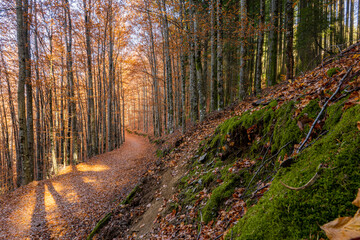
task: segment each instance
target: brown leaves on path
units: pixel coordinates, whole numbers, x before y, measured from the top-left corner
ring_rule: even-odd
[[[136,182],[152,161],[152,147],[145,138],[133,135],[127,135],[126,141],[120,149],[100,155],[76,166],[69,166],[62,170],[59,175],[50,180],[34,182],[2,197],[0,203],[0,239],[85,239],[100,217],[116,205],[119,201]]]

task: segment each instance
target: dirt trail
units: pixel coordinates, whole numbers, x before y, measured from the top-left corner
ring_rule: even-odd
[[[70,166],[62,170],[58,176],[50,180],[34,182],[0,198],[0,239],[84,239],[89,233],[101,216],[117,204],[119,199],[124,196],[134,185],[140,176],[152,162],[153,150],[151,145],[145,138],[128,134],[125,143],[120,149],[92,158],[87,162],[74,166]]]

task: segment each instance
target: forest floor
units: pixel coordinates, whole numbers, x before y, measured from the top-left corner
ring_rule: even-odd
[[[62,170],[59,175],[50,180],[36,181],[13,192],[0,197],[0,239],[85,239],[99,218],[117,205],[119,200],[124,197],[153,162],[153,147],[146,138],[130,134],[127,134],[125,143],[118,149],[92,158],[87,162],[74,166],[69,166]]]

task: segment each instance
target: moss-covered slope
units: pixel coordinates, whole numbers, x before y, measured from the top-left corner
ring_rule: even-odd
[[[360,185],[360,133],[356,126],[360,118],[360,105],[356,106],[343,111],[344,99],[328,108],[322,122],[319,123],[312,135],[307,148],[291,158],[290,164],[279,165],[290,156],[299,142],[305,137],[320,108],[317,100],[310,101],[306,107],[298,107],[297,102],[279,103],[275,101],[266,106],[261,106],[253,110],[227,120],[217,128],[213,135],[200,144],[198,153],[193,159],[193,163],[188,173],[182,180],[180,187],[181,204],[185,207],[197,207],[203,221],[207,223],[216,218],[220,209],[226,208],[226,200],[230,199],[236,189],[242,189],[241,199],[246,201],[248,211],[229,232],[228,238],[232,237],[238,239],[314,239],[325,236],[321,231],[319,226],[339,216],[353,215],[356,209],[350,204]],[[297,191],[288,189],[279,182],[282,181],[288,185],[296,187],[302,186],[311,179],[320,163],[322,164],[320,176],[313,185],[305,189]],[[270,188],[258,202],[259,195],[253,196],[265,183],[272,183]],[[199,195],[205,191],[211,193],[208,198],[203,198],[199,203]]]

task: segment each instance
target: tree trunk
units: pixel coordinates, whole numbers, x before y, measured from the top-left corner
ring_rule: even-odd
[[[211,0],[210,11],[211,9],[211,41],[211,57],[210,88],[210,96],[211,94],[210,107],[211,111],[213,111],[217,110],[218,106],[218,92],[217,85],[218,87],[217,80],[217,75],[216,70],[217,72],[216,59],[216,45],[215,40],[216,42],[215,25],[215,5],[214,1],[216,0]]]
[[[278,28],[278,7],[279,1],[277,0],[271,0],[271,9],[270,20],[271,28],[269,38],[269,66],[268,81],[268,85],[271,86],[276,84],[277,78],[277,48],[278,32],[277,34]]]
[[[87,141],[88,149],[88,156],[91,157],[97,154],[97,150],[95,140],[96,136],[95,115],[94,92],[93,87],[92,64],[91,36],[90,34],[91,28],[91,0],[83,0],[84,8],[85,33],[86,39],[86,43],[87,65],[87,78],[88,97],[87,95],[88,101],[88,137]]]
[[[223,110],[224,106],[224,88],[223,69],[223,55],[222,34],[222,22],[221,24],[222,18],[222,10],[221,1],[217,0],[217,75],[218,89],[219,95],[218,108]]]
[[[241,31],[240,36],[241,34],[240,47],[240,61],[239,82],[239,97],[240,99],[244,99],[246,95],[245,77],[246,65],[246,60],[245,62],[246,54],[246,40],[247,20],[247,9],[246,0],[241,0],[240,3],[240,8],[241,10],[240,15],[241,27]]]
[[[185,64],[186,56],[182,50],[180,48],[180,59],[181,65],[180,69],[181,73],[181,108],[180,121],[182,128],[183,133],[185,132],[186,128],[186,100],[185,102],[186,96],[186,68]],[[181,46],[183,50],[185,47],[185,41],[184,36],[185,26],[183,22],[184,18],[185,11],[184,6],[184,0],[180,0],[180,15],[181,27],[182,33],[181,31],[180,36]]]
[[[351,0],[350,15],[349,37],[349,44],[352,45],[354,40],[353,38],[354,32],[354,0]],[[358,4],[360,4],[360,1],[358,1]],[[358,24],[359,26],[360,22],[358,22]]]
[[[166,0],[162,0],[163,15],[164,19],[163,18],[164,38],[164,48],[166,71],[167,103],[167,128],[170,134],[174,131],[174,123],[173,94],[172,73],[172,66],[170,54],[169,32],[168,20],[166,10]]]
[[[199,109],[199,118],[201,122],[205,116],[206,112],[206,103],[205,94],[206,96],[205,90],[203,74],[203,69],[201,59],[201,42],[199,36],[200,31],[199,26],[199,14],[197,11],[193,11],[194,15],[194,43],[195,59],[196,77],[197,87],[196,85],[197,90]]]
[[[199,119],[198,102],[198,95],[197,86],[196,75],[195,54],[195,44],[194,33],[195,35],[194,28],[194,5],[193,0],[190,0],[190,10],[189,14],[190,24],[189,38],[190,48],[190,71],[190,110],[191,118],[193,122],[197,121]]]
[[[287,72],[286,77],[287,75],[287,80],[293,81],[294,73],[293,74],[294,65],[293,44],[293,21],[294,13],[293,4],[293,0],[287,0],[286,5],[286,57],[286,62]]]
[[[17,31],[18,58],[19,62],[19,69],[18,92],[18,110],[19,132],[19,154],[17,160],[17,188],[26,183],[26,179],[23,175],[23,169],[29,160],[27,139],[27,135],[25,98],[25,84],[27,80],[27,75],[28,59],[26,59],[27,54],[26,53],[27,36],[26,32],[28,31],[26,27],[25,21],[27,21],[27,13],[26,4],[24,4],[24,0],[16,0]]]
[[[263,46],[264,42],[264,31],[265,25],[264,27],[265,21],[265,0],[260,0],[260,11],[259,26],[257,44],[257,53],[255,71],[255,89],[254,87],[255,92],[254,93],[256,94],[261,92],[261,88],[262,68]]]
[[[113,16],[112,5],[112,1],[110,1],[109,4],[109,58],[109,68],[108,73],[109,75],[107,97],[107,137],[106,150],[108,151],[112,151],[113,149],[113,135],[114,131],[113,127],[112,104],[112,100],[114,81],[114,71],[113,50],[114,46],[113,33]]]
[[[74,85],[73,65],[72,54],[72,27],[70,7],[69,0],[65,0],[65,24],[66,32],[65,36],[66,48],[66,66],[67,70],[68,90],[69,102],[68,106],[69,116],[68,123],[69,129],[68,138],[69,136],[68,146],[69,160],[71,164],[76,164],[78,160],[78,140],[77,123],[76,100],[75,102]]]

